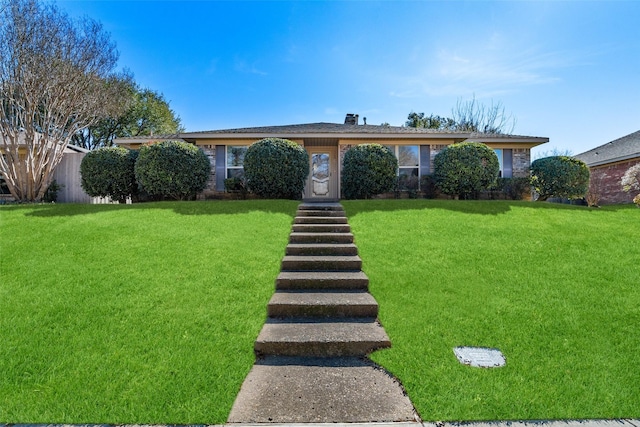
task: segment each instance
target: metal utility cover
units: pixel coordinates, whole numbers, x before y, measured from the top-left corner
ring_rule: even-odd
[[[454,352],[460,363],[470,366],[488,368],[501,367],[506,365],[506,360],[503,354],[497,349],[477,347],[454,347]]]

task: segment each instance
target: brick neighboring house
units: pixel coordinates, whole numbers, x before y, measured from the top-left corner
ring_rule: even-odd
[[[310,176],[304,189],[304,199],[319,200],[336,200],[340,198],[340,177],[344,156],[347,150],[353,146],[366,143],[378,143],[389,147],[399,160],[398,174],[417,177],[433,174],[433,160],[436,154],[450,144],[467,141],[484,143],[496,151],[500,164],[500,170],[503,177],[529,177],[530,148],[548,142],[549,138],[525,136],[444,131],[429,129],[359,124],[358,114],[347,114],[344,124],[328,123],[317,123],[191,132],[159,137],[120,138],[113,141],[118,145],[137,150],[142,144],[162,140],[183,140],[202,148],[209,157],[212,165],[212,175],[205,196],[214,196],[225,191],[224,179],[243,174],[242,164],[246,148],[254,142],[267,137],[275,137],[289,139],[303,146],[309,154],[310,166]]]
[[[599,204],[631,203],[637,192],[623,192],[621,184],[621,180],[626,170],[640,162],[640,130],[575,156],[574,157],[585,162],[589,168],[591,173],[590,184],[591,189],[597,191],[600,196]]]

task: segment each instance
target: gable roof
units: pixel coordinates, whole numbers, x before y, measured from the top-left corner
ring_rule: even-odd
[[[182,139],[189,142],[194,142],[200,139],[259,139],[267,137],[277,137],[294,139],[305,138],[372,139],[454,139],[462,141],[469,140],[479,142],[499,141],[531,144],[536,145],[548,142],[549,138],[496,134],[481,134],[481,133],[394,126],[346,124],[319,122],[320,123],[299,124],[215,130],[194,132],[187,132],[174,135],[170,135],[147,137],[119,138],[114,143],[144,143],[152,140],[171,139]]]
[[[574,158],[584,161],[590,167],[632,159],[636,158],[640,158],[640,131],[635,132],[575,156]]]

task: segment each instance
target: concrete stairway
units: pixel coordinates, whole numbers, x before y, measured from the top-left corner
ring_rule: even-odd
[[[413,407],[396,380],[366,357],[370,352],[391,346],[389,338],[377,320],[378,304],[368,291],[369,280],[361,270],[362,264],[342,206],[337,203],[304,203],[299,206],[276,285],[276,290],[267,307],[268,318],[254,345],[257,361],[244,383],[229,417],[229,423],[246,423],[416,421]]]

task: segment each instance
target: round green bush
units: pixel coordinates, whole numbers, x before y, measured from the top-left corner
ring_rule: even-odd
[[[531,183],[535,190],[539,195],[538,200],[543,201],[551,197],[568,198],[583,198],[588,189],[590,173],[588,167],[583,161],[567,156],[552,156],[535,160],[531,165]]]
[[[205,189],[211,170],[211,166],[208,158],[202,150],[191,144],[179,141],[165,141],[151,145],[141,147],[135,166],[135,175],[138,183],[145,192],[152,196],[180,200],[187,200],[195,198],[196,194]]]
[[[137,187],[134,170],[137,152],[128,150],[121,147],[105,147],[89,152],[84,156],[80,166],[81,180],[81,185],[84,191],[89,195],[93,197],[109,197],[123,204],[128,196],[133,195],[137,192]]]
[[[350,148],[344,155],[341,185],[343,196],[347,199],[363,199],[370,198],[375,195],[391,191],[395,188],[397,178],[396,173],[398,166],[397,159],[389,149],[379,144],[363,144]]]
[[[499,162],[497,156],[493,150],[484,144],[473,142],[462,142],[464,143],[451,144],[437,154],[434,159],[434,179],[439,190],[444,194],[452,196],[457,196],[461,199],[477,199],[480,192],[488,189],[494,185],[499,174]]]
[[[280,199],[301,199],[304,188],[305,182],[309,173],[309,160],[308,155],[304,148],[293,141],[277,138],[265,138],[254,143],[248,147],[244,159],[244,172],[249,190],[261,197]]]

